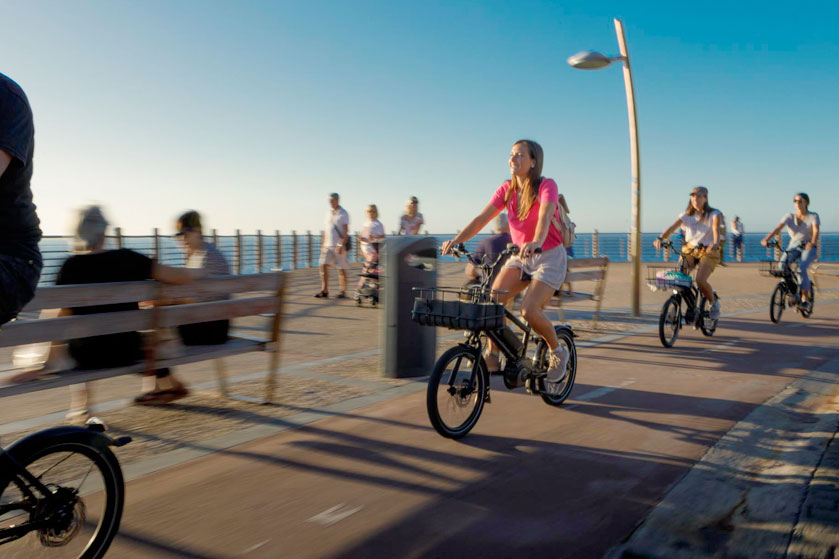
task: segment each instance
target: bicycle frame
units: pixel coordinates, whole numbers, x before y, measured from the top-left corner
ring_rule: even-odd
[[[6,451],[0,447],[0,471],[4,472],[4,477],[0,479],[0,490],[8,484],[14,483],[20,489],[24,496],[24,500],[0,505],[0,516],[15,511],[28,511],[37,504],[38,498],[31,489],[32,486],[42,495],[45,500],[51,503],[55,502],[55,497],[52,491],[35,477]],[[44,522],[26,522],[25,523],[0,530],[0,544],[19,538],[32,531],[40,529]]]

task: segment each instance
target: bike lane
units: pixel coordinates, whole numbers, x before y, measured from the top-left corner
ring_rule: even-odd
[[[475,430],[459,443],[441,438],[427,423],[424,391],[317,422],[252,443],[242,445],[130,482],[123,526],[109,557],[360,557],[462,557],[473,554],[489,557],[597,557],[626,537],[679,479],[738,421],[798,377],[839,355],[838,303],[830,303],[808,321],[792,316],[780,325],[769,324],[766,310],[723,319],[713,339],[685,329],[673,349],[662,348],[656,332],[631,336],[602,345],[580,349],[577,384],[566,406],[553,408],[519,390],[509,393],[495,379],[492,398]]]

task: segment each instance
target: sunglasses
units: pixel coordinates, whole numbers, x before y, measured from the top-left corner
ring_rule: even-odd
[[[191,227],[182,227],[179,231],[174,234],[175,237],[180,237],[184,236],[186,232],[190,232],[195,231],[195,229]]]
[[[794,201],[794,203],[798,203],[805,202],[805,200],[801,198],[795,198]]]

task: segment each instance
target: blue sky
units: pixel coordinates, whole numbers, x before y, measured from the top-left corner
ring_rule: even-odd
[[[807,191],[826,231],[838,231],[839,37],[833,23],[839,15],[838,3],[709,2],[698,4],[667,2],[350,2],[80,1],[0,0],[5,22],[0,41],[0,71],[17,80],[28,93],[36,118],[36,164],[33,189],[46,234],[67,233],[73,209],[94,201],[104,205],[111,220],[132,235],[171,227],[175,215],[191,207],[204,213],[207,226],[221,230],[320,230],[329,192],[338,191],[356,229],[361,226],[365,204],[377,203],[387,231],[394,229],[406,197],[417,195],[430,232],[454,232],[479,211],[506,176],[509,147],[517,138],[535,138],[546,150],[545,174],[557,179],[580,231],[627,231],[630,218],[630,167],[625,95],[619,67],[583,73],[566,65],[567,56],[587,48],[617,54],[613,16],[625,20],[636,88],[642,171],[642,229],[663,230],[685,206],[691,185],[708,185],[711,203],[731,217],[738,213],[749,231],[768,230],[792,205],[793,192]]]

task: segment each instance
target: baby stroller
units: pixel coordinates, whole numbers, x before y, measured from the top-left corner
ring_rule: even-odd
[[[379,243],[371,243],[376,253],[366,254],[366,259],[362,267],[359,282],[353,297],[358,306],[362,306],[365,299],[369,300],[372,307],[378,306],[379,298],[379,280],[380,272],[378,256],[378,247]]]

